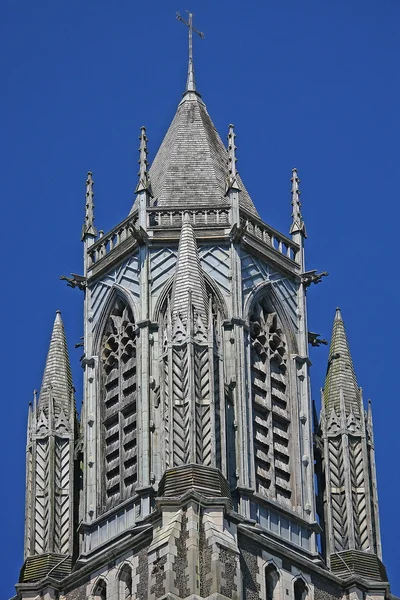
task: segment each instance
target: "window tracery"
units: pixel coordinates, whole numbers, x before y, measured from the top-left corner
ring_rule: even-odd
[[[291,482],[289,441],[290,431],[290,419],[287,341],[276,312],[270,309],[265,299],[261,299],[254,307],[250,320],[252,396],[254,448],[255,464],[256,488],[258,492],[270,498],[279,500],[286,504],[291,504]]]
[[[130,495],[137,483],[137,434],[136,413],[137,391],[136,354],[136,338],[134,318],[131,310],[119,297],[115,303],[106,324],[103,335],[101,345],[102,379],[102,414],[103,434],[105,510],[111,508]]]

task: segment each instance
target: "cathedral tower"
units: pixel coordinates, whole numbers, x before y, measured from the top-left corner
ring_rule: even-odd
[[[261,219],[238,171],[235,128],[229,124],[226,145],[221,141],[195,83],[192,49],[193,23],[189,14],[189,67],[186,87],[171,124],[149,169],[146,131],[142,127],[139,138],[139,174],[135,200],[128,216],[108,233],[99,235],[94,225],[94,185],[92,173],[87,174],[84,229],[84,274],[65,279],[84,294],[83,402],[78,437],[72,384],[61,316],[57,314],[40,397],[29,417],[26,556],[17,590],[17,599],[70,600],[143,600],[212,598],[216,600],[361,600],[367,592],[377,600],[392,597],[381,560],[371,418],[364,413],[339,312],[336,317],[320,425],[313,436],[308,345],[321,343],[307,327],[306,290],[325,274],[306,270],[304,252],[306,232],[301,210],[298,172],[292,171],[292,223],[289,236],[280,233]]]

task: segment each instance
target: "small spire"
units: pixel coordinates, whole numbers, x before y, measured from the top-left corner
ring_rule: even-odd
[[[97,231],[94,225],[94,190],[93,192],[94,183],[92,175],[92,171],[87,173],[86,186],[86,192],[85,215],[85,220],[84,224],[82,228],[82,234],[81,239],[84,240],[88,236],[97,237]]]
[[[324,402],[327,409],[335,408],[339,415],[345,406],[346,415],[340,415],[344,417],[352,412],[359,417],[362,407],[361,392],[358,385],[350,352],[343,320],[340,309],[336,308],[328,361],[328,366],[324,388]],[[341,396],[343,396],[343,400],[341,403]]]
[[[228,134],[228,145],[229,167],[229,171],[231,178],[236,178],[236,160],[237,162],[236,153],[237,146],[236,148],[235,141],[236,135],[234,131],[234,125],[230,123]]]
[[[227,140],[228,138],[228,159],[229,177],[227,186],[227,190],[232,189],[240,190],[237,178],[238,172],[237,174],[236,164],[237,160],[236,155],[236,150],[237,148],[235,142],[236,135],[234,131],[234,125],[230,124],[229,126]]]
[[[54,410],[57,416],[62,407],[65,414],[69,414],[72,394],[72,378],[69,358],[64,327],[60,311],[57,311],[54,322],[41,388],[39,397],[38,408],[48,412],[49,398],[54,400]]]
[[[291,177],[292,186],[291,192],[292,196],[292,224],[290,229],[290,233],[292,234],[300,232],[304,237],[307,237],[305,225],[303,219],[301,212],[300,191],[299,186],[300,180],[298,177],[298,172],[296,168],[292,168],[292,179]]]
[[[201,39],[204,39],[204,33],[200,31],[193,27],[193,13],[187,11],[188,17],[188,21],[185,21],[182,17],[178,11],[177,16],[176,14],[177,19],[184,23],[188,27],[189,31],[189,53],[188,70],[188,74],[185,92],[196,92],[196,88],[194,71],[193,56],[193,31],[198,34]]]
[[[187,313],[190,298],[190,304],[193,308],[200,316],[204,324],[207,324],[208,310],[208,303],[204,276],[200,261],[194,230],[190,221],[189,213],[185,213],[181,231],[179,244],[176,270],[173,285],[171,306],[173,319],[175,322],[179,314],[185,327],[189,316]]]
[[[148,189],[149,184],[148,175],[148,168],[147,153],[148,155],[146,129],[143,125],[141,131],[139,138],[140,142],[139,149],[139,173],[138,171],[139,181],[135,193]]]

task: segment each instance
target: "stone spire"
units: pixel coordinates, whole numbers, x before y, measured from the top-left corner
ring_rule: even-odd
[[[135,193],[148,189],[149,184],[148,173],[148,168],[147,153],[148,155],[146,129],[143,125],[141,128],[141,133],[139,137],[140,142],[139,151],[139,173],[138,171],[139,180],[138,184],[136,188]]]
[[[327,556],[332,570],[340,572],[347,563],[349,569],[354,565],[369,564],[370,570],[379,573],[381,568],[380,557],[380,538],[371,412],[364,413],[360,388],[358,387],[340,309],[336,309],[325,384],[322,394],[322,406],[320,424],[320,436],[323,448],[322,457],[324,464],[325,481],[323,498],[325,518]]]
[[[82,240],[85,240],[87,236],[97,237],[97,232],[96,228],[94,225],[94,190],[93,192],[94,183],[91,171],[87,172],[86,189],[85,217],[84,224],[82,228]]]
[[[237,175],[236,164],[237,160],[236,155],[236,148],[235,141],[236,135],[234,131],[234,125],[230,124],[228,134],[228,157],[229,173],[228,188],[240,190],[237,180]]]
[[[179,315],[184,325],[186,325],[188,318],[188,310],[190,303],[195,314],[197,313],[202,319],[205,325],[207,321],[208,307],[204,276],[201,266],[194,231],[190,221],[189,215],[187,212],[184,216],[180,237],[178,252],[177,265],[173,285],[171,307],[174,321]]]
[[[71,411],[71,404],[73,401],[73,394],[72,377],[63,321],[62,320],[60,311],[57,311],[53,327],[40,393],[38,405],[39,410],[43,409],[47,414],[49,403],[49,399],[51,396],[54,406],[54,412],[57,417],[62,409],[64,413],[67,417]]]
[[[63,557],[63,572],[67,574],[71,566],[71,557],[73,550],[74,493],[73,484],[74,445],[77,428],[74,393],[64,328],[60,312],[57,311],[55,319],[39,399],[36,403],[36,392],[34,396],[33,407],[29,407],[27,457],[26,510],[25,529],[25,562],[22,573],[23,578],[29,577],[30,582],[43,576],[44,569],[50,570]]]
[[[300,233],[307,238],[305,225],[303,219],[301,212],[300,191],[299,186],[300,180],[298,177],[298,172],[296,168],[292,168],[292,179],[291,177],[292,186],[291,192],[292,196],[292,224],[290,230],[290,234]]]
[[[344,403],[346,417],[353,411],[356,415],[360,415],[361,407],[361,392],[358,386],[346,334],[345,328],[340,309],[336,308],[329,354],[327,371],[324,388],[323,397],[327,416],[334,409],[338,415],[341,410],[341,402]]]

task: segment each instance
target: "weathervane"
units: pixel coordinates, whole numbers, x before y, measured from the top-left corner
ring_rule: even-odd
[[[178,20],[182,22],[188,27],[189,31],[189,59],[188,76],[186,88],[186,91],[196,91],[195,81],[194,77],[193,58],[193,31],[198,34],[201,39],[205,37],[204,33],[200,31],[193,27],[193,13],[186,11],[188,15],[188,21],[185,21],[178,11],[176,15]]]

